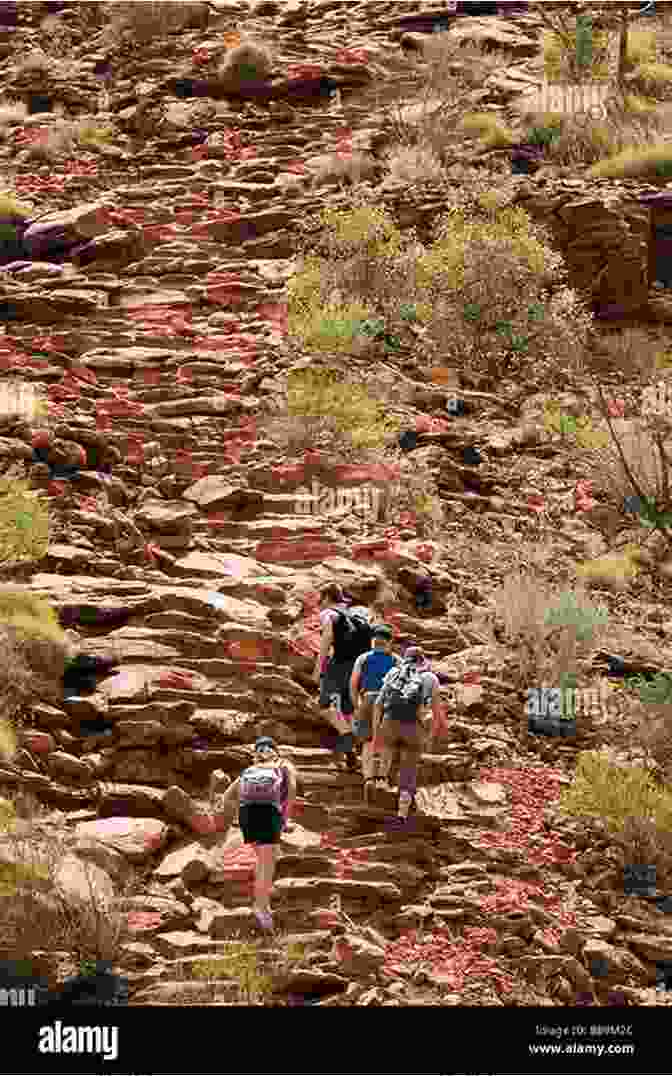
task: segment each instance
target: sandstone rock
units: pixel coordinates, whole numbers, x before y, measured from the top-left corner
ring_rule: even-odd
[[[74,833],[77,838],[89,838],[104,845],[108,845],[120,852],[132,863],[143,863],[161,849],[167,838],[168,830],[166,823],[156,819],[146,818],[109,818],[91,822],[79,823]]]
[[[646,935],[627,935],[625,939],[636,955],[645,960],[653,962],[672,963],[672,936],[658,935]]]
[[[189,796],[178,786],[173,786],[166,790],[163,801],[164,811],[167,817],[187,825],[193,832],[203,834],[211,834],[215,832],[214,823],[211,814],[205,811]]]
[[[346,933],[342,938],[338,938],[334,943],[332,956],[340,965],[344,974],[350,977],[366,977],[375,973],[382,968],[386,958],[385,949],[359,936]]]
[[[635,975],[640,979],[646,977],[646,972],[643,964],[631,953],[625,948],[614,946],[600,940],[591,940],[586,943],[583,952],[583,962],[596,979],[616,981],[625,976]]]

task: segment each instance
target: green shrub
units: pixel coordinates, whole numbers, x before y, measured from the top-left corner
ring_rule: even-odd
[[[570,629],[579,641],[584,642],[590,641],[599,627],[603,627],[608,622],[608,611],[603,607],[595,607],[574,591],[566,591],[559,595],[553,608],[548,611],[544,622],[549,626]]]

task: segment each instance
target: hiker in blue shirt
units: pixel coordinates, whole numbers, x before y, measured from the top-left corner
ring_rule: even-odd
[[[386,625],[375,625],[372,630],[373,649],[362,655],[356,660],[350,680],[350,694],[355,710],[356,716],[353,725],[353,730],[356,737],[364,742],[362,753],[362,769],[365,782],[365,799],[368,799],[371,783],[382,780],[380,751],[382,747],[378,734],[378,728],[374,724],[374,707],[387,673],[398,664],[398,658],[389,652],[393,636],[393,630]]]

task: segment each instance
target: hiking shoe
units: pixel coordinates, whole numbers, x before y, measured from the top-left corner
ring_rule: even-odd
[[[408,818],[413,802],[413,796],[408,792],[402,792],[399,794],[398,809],[398,818],[405,820]]]

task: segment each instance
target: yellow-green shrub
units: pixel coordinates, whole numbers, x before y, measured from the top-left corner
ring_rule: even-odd
[[[588,77],[594,81],[601,81],[609,78],[609,34],[603,31],[594,31],[592,36],[593,60],[589,66],[583,67],[577,61],[576,36],[573,32],[569,34],[567,43],[557,34],[550,30],[545,30],[543,38],[544,77],[550,82],[572,81]]]
[[[322,226],[326,229],[325,241],[330,257],[346,257],[365,247],[372,256],[383,258],[399,255],[404,245],[404,237],[392,217],[384,208],[363,204],[346,211],[328,208],[320,214]]]
[[[664,97],[669,91],[672,85],[672,65],[657,63],[642,63],[633,71],[629,81],[642,92],[655,98]]]
[[[20,202],[14,194],[8,191],[0,192],[0,216],[7,217],[15,216],[26,219],[30,217],[33,212],[33,208],[26,203]]]
[[[28,483],[3,478],[0,482],[0,563],[39,560],[44,556],[48,548],[49,536],[49,519],[47,503],[36,495]]]
[[[627,56],[628,63],[634,67],[645,64],[655,63],[657,55],[656,35],[655,31],[649,30],[632,30],[628,31]]]
[[[242,999],[248,1005],[262,1004],[270,998],[274,983],[273,977],[264,965],[259,944],[243,942],[230,942],[226,951],[213,957],[191,962],[190,966],[192,977],[196,979],[213,980],[223,979],[237,981]]]
[[[349,380],[344,381],[336,370],[302,370],[291,373],[288,378],[287,397],[287,409],[289,417],[309,421],[326,420],[336,434],[347,439],[359,450],[383,448],[397,429],[397,425],[387,417],[385,404],[371,396],[364,385]]]
[[[617,154],[595,164],[588,171],[587,175],[592,178],[617,178],[638,177],[663,178],[672,176],[672,144],[664,142],[648,147],[630,147]]]
[[[452,209],[439,221],[436,240],[416,261],[419,284],[429,285],[439,276],[450,285],[457,287],[462,285],[465,257],[471,244],[507,242],[514,256],[521,258],[534,274],[544,274],[555,271],[562,265],[562,258],[545,243],[531,217],[520,207],[493,208],[486,198],[480,198],[481,214],[471,213],[461,208]]]
[[[577,566],[576,575],[588,584],[603,585],[623,589],[641,573],[635,550],[627,550],[621,553],[606,554],[591,561]]]
[[[306,349],[310,351],[351,354],[355,347],[355,342],[360,335],[360,325],[372,316],[372,311],[362,303],[352,302],[343,305],[331,304],[327,306],[310,306],[298,311],[292,310],[288,318],[288,330],[290,335],[299,338]]]
[[[6,718],[0,717],[0,760],[11,760],[15,754],[17,749],[17,745],[16,738],[13,727]],[[0,826],[2,825],[3,819],[0,819]]]
[[[460,128],[466,133],[470,133],[479,137],[487,148],[497,148],[514,144],[515,136],[512,131],[499,122],[497,118],[490,113],[484,112],[482,113],[473,113],[465,115],[460,122]]]
[[[580,754],[572,786],[561,796],[560,809],[571,816],[601,819],[613,833],[621,833],[632,818],[650,819],[662,829],[669,829],[672,824],[672,793],[656,788],[649,773],[640,766],[620,767],[598,752],[585,752]]]

